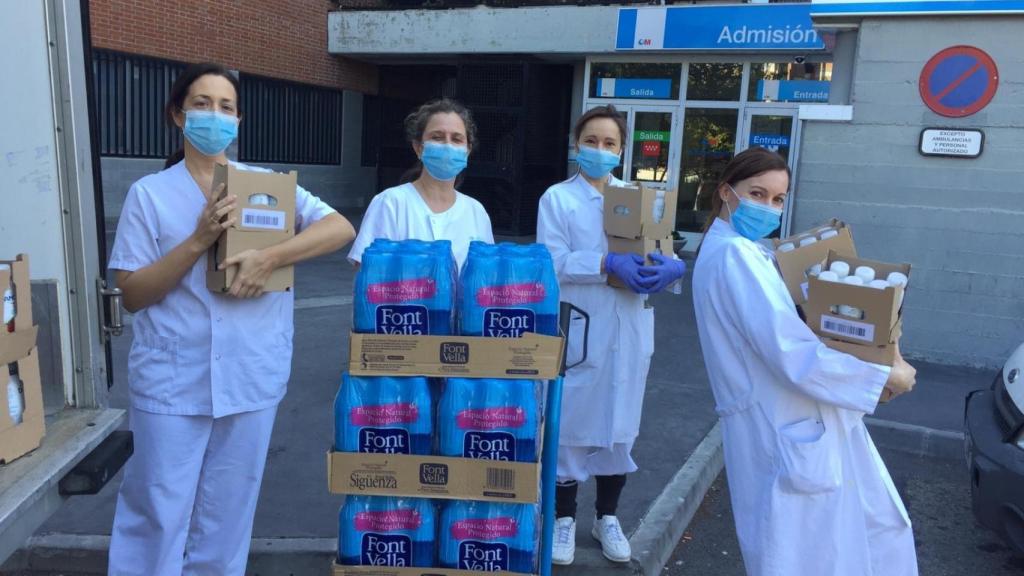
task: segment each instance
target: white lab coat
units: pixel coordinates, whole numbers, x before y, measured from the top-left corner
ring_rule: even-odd
[[[468,254],[469,244],[473,241],[494,242],[489,216],[478,201],[457,191],[454,205],[444,212],[436,213],[431,210],[412,183],[406,183],[383,191],[373,198],[363,217],[357,237],[347,258],[354,263],[360,262],[363,252],[377,238],[396,240],[414,239],[427,241],[440,240],[449,240],[457,263],[460,269]]]
[[[738,235],[730,224],[718,218],[705,237],[695,267],[693,283],[694,304],[705,361],[722,424],[725,459],[739,541],[749,576],[917,576],[917,565],[910,520],[887,471],[865,427],[862,416],[873,412],[890,370],[826,348],[799,318],[768,250]]]
[[[546,245],[551,253],[559,280],[562,300],[570,302],[588,313],[590,317],[588,356],[584,363],[568,371],[565,377],[560,432],[560,445],[610,448],[615,444],[631,444],[638,435],[646,380],[654,347],[654,310],[645,306],[646,298],[628,290],[608,287],[606,275],[601,273],[602,260],[608,249],[603,223],[604,197],[581,176],[577,176],[548,188],[540,201],[536,241]],[[571,327],[568,356],[570,361],[581,356],[582,342],[571,337],[577,331]],[[610,176],[610,185],[623,185],[621,181]]]
[[[135,313],[128,375],[135,448],[119,492],[110,548],[110,574],[117,575],[243,574],[250,540],[252,524],[277,405],[285,394],[291,368],[293,324],[293,292],[267,293],[255,299],[240,299],[211,293],[206,286],[207,257],[203,254],[172,291],[160,301]],[[139,180],[128,190],[108,268],[133,272],[151,265],[187,239],[193,232],[207,199],[182,162]],[[296,188],[296,227],[298,231],[335,211],[301,187]],[[234,162],[239,169],[267,171]],[[190,558],[181,563],[186,547]]]

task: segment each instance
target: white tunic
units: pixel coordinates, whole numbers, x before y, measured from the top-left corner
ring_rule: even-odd
[[[454,205],[444,212],[435,214],[428,206],[412,183],[406,183],[383,191],[373,198],[364,215],[358,235],[347,258],[354,263],[360,262],[364,251],[376,238],[386,238],[392,240],[449,240],[456,260],[460,268],[466,259],[470,242],[475,241],[494,243],[490,219],[482,205],[476,200],[457,191]]]
[[[705,363],[722,423],[724,451],[736,527],[749,576],[913,576],[918,573],[910,520],[863,422],[863,416],[874,411],[890,370],[827,348],[800,319],[768,251],[737,234],[729,223],[718,219],[705,237],[694,269],[693,298]]]
[[[538,217],[537,240],[547,246],[552,255],[559,280],[562,300],[570,302],[588,313],[591,318],[587,360],[583,364],[568,371],[565,377],[560,433],[560,445],[609,448],[618,443],[631,443],[638,435],[647,376],[654,347],[654,309],[645,307],[645,297],[627,290],[608,287],[606,275],[601,273],[601,262],[608,249],[603,224],[604,197],[580,175],[550,187],[541,198]],[[568,356],[570,361],[581,356],[581,343],[570,336]],[[610,176],[609,185],[623,185],[621,181]]]
[[[129,386],[132,406],[144,411],[162,414],[221,416],[275,406],[284,396],[291,368],[294,300],[292,292],[271,292],[254,299],[239,299],[210,292],[206,285],[207,258],[204,254],[165,299],[136,313],[133,319],[134,336],[129,359]],[[133,272],[151,265],[191,236],[207,199],[182,162],[139,180],[129,190],[118,226],[109,269]],[[296,232],[334,212],[332,208],[299,186],[296,191]],[[269,170],[232,163],[240,169],[263,171]]]

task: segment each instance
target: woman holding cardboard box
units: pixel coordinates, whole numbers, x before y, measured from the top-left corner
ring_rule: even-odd
[[[490,218],[480,202],[458,191],[459,177],[476,142],[476,127],[470,111],[460,103],[449,99],[441,99],[423,105],[405,119],[406,136],[419,162],[406,176],[407,182],[385,190],[374,197],[364,215],[358,235],[348,256],[350,262],[358,266],[367,247],[377,238],[396,240],[449,240],[459,268],[465,262],[471,241],[493,242]]]
[[[914,576],[918,572],[909,516],[863,423],[863,415],[872,413],[882,395],[908,392],[915,383],[915,370],[899,356],[892,368],[874,365],[826,347],[801,320],[769,252],[757,242],[778,228],[791,177],[785,159],[763,148],[752,148],[737,155],[728,165],[715,192],[712,213],[694,270],[693,297],[701,344],[722,425],[724,450],[736,526],[748,575],[754,576],[810,574],[826,576]]]
[[[550,187],[540,200],[536,239],[550,249],[559,280],[562,297],[590,314],[589,355],[583,364],[566,372],[561,422],[556,493],[556,524],[552,560],[559,565],[574,562],[577,484],[595,475],[597,482],[596,521],[591,535],[601,542],[604,555],[612,561],[629,562],[632,553],[615,513],[626,479],[626,475],[638,469],[630,454],[639,429],[644,391],[654,345],[654,310],[646,306],[646,295],[663,289],[682,277],[686,265],[670,256],[649,255],[658,265],[645,266],[643,255],[609,253],[603,218],[605,188],[625,184],[610,174],[619,163],[626,136],[626,122],[613,106],[601,106],[582,114],[574,130],[580,172],[568,180]],[[629,289],[616,289],[607,284],[608,275],[616,275]],[[581,345],[570,336],[570,349]]]
[[[295,236],[271,247],[243,252],[221,264],[239,267],[229,294],[212,294],[206,283],[206,252],[234,222],[235,195],[218,200],[223,189],[211,190],[215,165],[229,163],[224,151],[235,138],[241,116],[237,78],[223,66],[202,63],[185,69],[172,86],[166,109],[167,121],[185,133],[184,150],[170,157],[165,170],[141,179],[128,191],[109,265],[124,295],[125,308],[134,313],[134,336],[129,360],[130,420],[136,451],[127,464],[118,499],[110,547],[110,575],[244,574],[255,509],[277,406],[284,395],[291,368],[293,297],[291,292],[263,293],[263,287],[274,270],[341,248],[354,237],[354,229],[342,216],[300,186],[295,190]],[[240,169],[259,170],[232,162]]]

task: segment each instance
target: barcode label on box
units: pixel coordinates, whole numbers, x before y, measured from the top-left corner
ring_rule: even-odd
[[[282,211],[266,210],[260,209],[244,208],[242,211],[242,220],[241,225],[248,228],[254,228],[272,230],[285,230],[286,226],[286,213]]]
[[[487,468],[486,475],[486,488],[509,491],[515,490],[515,470],[496,468]]]
[[[821,321],[821,331],[843,337],[856,339],[868,342],[874,342],[874,326],[870,324],[826,316],[822,316]]]

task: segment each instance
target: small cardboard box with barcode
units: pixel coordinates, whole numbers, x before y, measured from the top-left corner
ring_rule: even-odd
[[[661,239],[672,236],[675,228],[678,193],[676,188],[658,189],[643,184],[623,186],[607,186],[604,195],[604,228],[607,236],[628,239]]]
[[[227,292],[236,278],[237,266],[219,270],[220,263],[246,250],[266,248],[281,243],[295,235],[295,222],[297,174],[294,170],[287,174],[241,170],[231,165],[216,165],[213,186],[215,190],[223,182],[226,186],[223,194],[237,196],[236,208],[226,218],[235,218],[237,222],[228,228],[211,248],[208,257],[207,286],[209,290],[219,293]],[[264,291],[288,291],[294,284],[293,266],[276,269],[264,287]]]
[[[845,256],[856,257],[857,254],[850,229],[845,223],[837,219],[832,219],[829,223],[783,239],[774,239],[776,260],[781,274],[795,304],[803,304],[807,299],[809,271],[816,266],[821,265],[828,255],[830,250]]]
[[[36,342],[38,329],[33,323],[31,291],[28,256],[20,255],[13,261],[0,260],[0,294],[10,294],[9,310],[13,309],[13,321],[0,325],[0,407],[0,464],[7,463],[37,448],[45,434],[44,412],[39,363]],[[21,400],[12,404],[20,407],[17,421],[11,418],[9,388],[17,390]]]
[[[870,352],[854,347],[856,357],[862,357],[866,354],[875,362],[891,364],[895,356],[895,346],[901,334],[901,315],[905,286],[897,285],[875,287],[822,280],[812,276],[808,281],[808,298],[803,307],[809,327],[829,344],[833,341],[844,342],[855,346],[878,349]],[[823,266],[826,271],[838,260],[848,264],[851,276],[858,267],[868,267],[873,270],[877,279],[884,280],[895,272],[909,278],[911,268],[909,264],[896,264],[862,259],[841,254],[830,250]],[[832,346],[849,353],[851,346]]]

